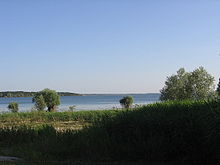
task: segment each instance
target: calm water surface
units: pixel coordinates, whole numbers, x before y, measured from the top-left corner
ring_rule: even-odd
[[[76,106],[76,110],[89,110],[106,109],[110,109],[114,107],[119,108],[121,107],[119,103],[119,100],[125,96],[128,96],[124,94],[98,94],[100,95],[95,95],[75,96],[62,96],[61,99],[61,104],[58,108],[58,111],[64,111],[69,109],[69,106],[73,106],[72,105]],[[32,98],[30,97],[21,97],[17,98],[0,98],[0,112],[8,112],[8,111],[7,107],[10,102],[15,102],[19,103],[19,111],[31,111],[31,109],[35,106],[32,102]],[[134,99],[134,104],[147,104],[159,101],[160,94],[130,94]]]

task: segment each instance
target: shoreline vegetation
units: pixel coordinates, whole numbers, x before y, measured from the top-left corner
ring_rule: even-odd
[[[25,161],[33,162],[42,161],[48,162],[53,161],[64,161],[73,162],[77,161],[96,162],[107,162],[107,163],[120,161],[129,162],[159,162],[158,165],[173,164],[218,164],[220,161],[220,136],[219,132],[220,128],[220,104],[219,100],[205,101],[192,101],[170,101],[146,105],[138,108],[118,110],[63,112],[24,112],[0,114],[1,125],[0,126],[0,154],[4,156],[15,156],[20,158]]]
[[[8,106],[12,113],[8,113],[0,114],[0,155],[5,156],[14,156],[30,162],[43,161],[47,163],[51,161],[61,162],[68,161],[68,164],[77,164],[73,162],[77,162],[85,161],[82,165],[89,164],[85,162],[103,162],[102,164],[117,162],[137,162],[136,165],[140,165],[140,161],[150,165],[155,163],[161,165],[183,165],[187,164],[198,165],[220,165],[220,159],[220,81],[217,90],[214,89],[214,77],[207,73],[202,66],[192,72],[187,72],[182,68],[177,71],[177,75],[173,75],[168,77],[164,87],[161,92],[160,102],[141,106],[133,107],[133,96],[125,96],[119,101],[123,109],[100,110],[92,111],[74,111],[74,106],[69,107],[69,111],[61,112],[55,112],[56,107],[60,105],[60,95],[55,90],[45,89],[33,94],[32,100],[35,104],[37,111],[33,112],[18,112],[18,104],[12,101]]]
[[[32,97],[38,92],[33,92],[17,91],[3,91],[5,92],[0,92],[0,98],[3,97],[7,98],[16,97]],[[83,96],[83,94],[74,93],[68,92],[57,92],[59,96]]]

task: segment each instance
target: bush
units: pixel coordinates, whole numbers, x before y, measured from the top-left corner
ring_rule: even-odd
[[[125,96],[124,98],[119,101],[122,107],[128,109],[132,106],[133,102],[133,97],[131,96]]]
[[[99,130],[104,138],[105,144],[110,144],[107,146],[103,145],[99,145],[99,151],[106,152],[115,160],[121,159],[142,160],[155,161],[153,160],[166,161],[183,160],[193,164],[217,164],[220,160],[220,137],[219,131],[220,129],[220,109],[219,102],[212,101],[208,102],[204,101],[185,101],[183,102],[168,102],[151,104],[136,110],[127,111],[123,111],[113,118],[106,118],[94,126],[93,130]]]
[[[9,102],[8,108],[11,112],[16,113],[14,112],[18,112],[19,108],[18,107],[18,103],[16,102],[11,102],[10,104]]]

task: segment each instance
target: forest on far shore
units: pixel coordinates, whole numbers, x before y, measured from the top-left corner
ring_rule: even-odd
[[[0,92],[0,97],[32,97],[38,92],[32,92],[16,91],[6,91],[4,92]],[[61,96],[81,96],[81,94],[68,92],[59,92],[57,93]]]

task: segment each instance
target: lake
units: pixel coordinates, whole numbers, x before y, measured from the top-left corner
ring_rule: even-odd
[[[117,108],[121,108],[120,103],[119,105],[119,100],[128,95],[128,94],[97,94],[97,95],[74,96],[61,96],[61,104],[58,108],[58,111],[64,111],[69,109],[69,106],[76,106],[75,110],[96,110],[100,109],[101,110],[108,109],[112,109],[113,107]],[[19,111],[30,111],[34,107],[34,103],[32,103],[32,97],[17,97],[15,98],[0,98],[0,112],[6,112],[10,111],[6,108],[10,102],[17,102],[19,105]],[[160,101],[159,100],[160,94],[154,93],[156,94],[129,94],[129,95],[133,97],[134,101],[134,105],[136,104],[140,105],[152,103]]]

